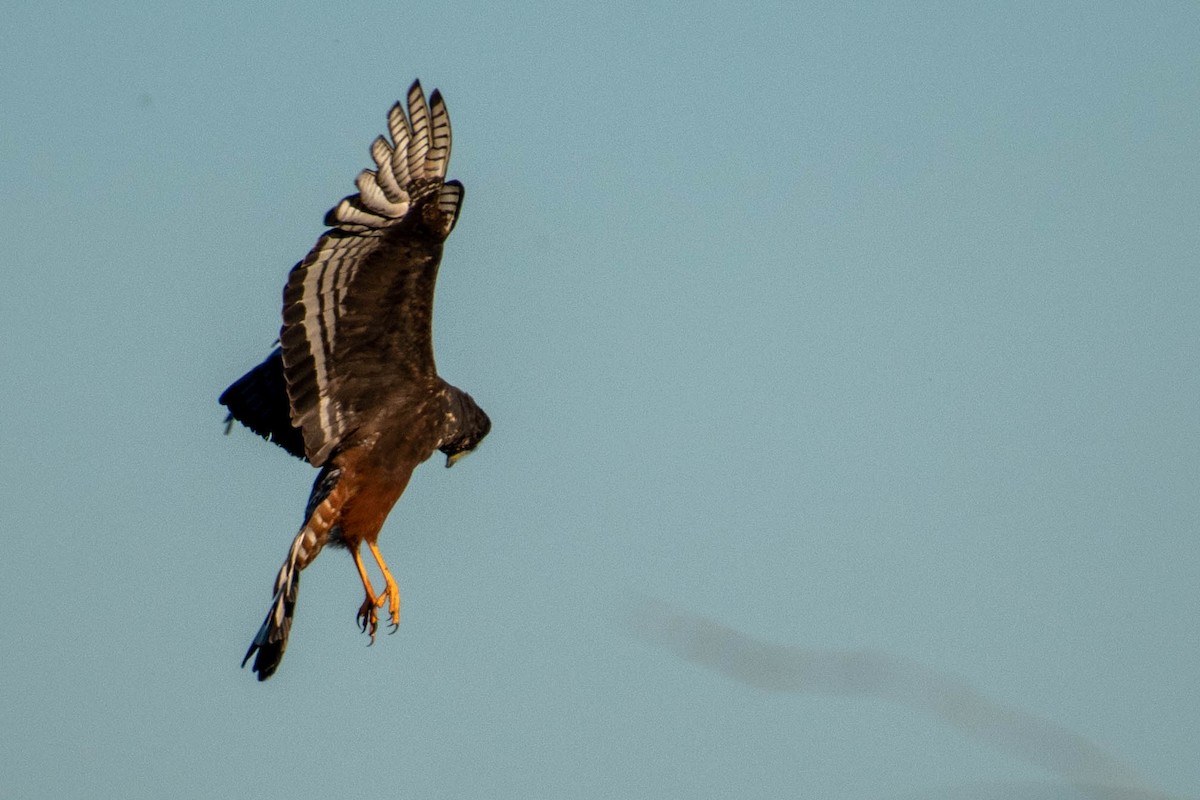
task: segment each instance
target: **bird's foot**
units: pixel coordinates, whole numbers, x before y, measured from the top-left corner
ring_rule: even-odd
[[[400,617],[400,594],[398,585],[391,573],[377,546],[374,542],[370,542],[368,545],[378,564],[386,584],[384,592],[375,600],[378,607],[382,609],[386,596],[391,630],[388,632],[393,634],[398,630]]]
[[[385,576],[386,582],[385,590],[380,596],[377,601],[378,606],[382,608],[386,596],[390,620],[389,621],[390,629],[389,634],[393,634],[398,630],[400,617],[400,596],[398,584],[389,574]]]

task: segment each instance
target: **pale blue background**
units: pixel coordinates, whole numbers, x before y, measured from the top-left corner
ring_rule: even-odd
[[[761,640],[815,649],[871,648],[957,676],[996,702],[1053,720],[1123,758],[1162,791],[1200,797],[1200,357],[1200,6],[1190,2],[942,4],[392,4],[8,3],[0,33],[0,409],[0,797],[809,798],[953,797],[961,784],[1003,782],[1013,797],[1072,796],[1053,774],[977,743],[915,709],[870,698],[762,693],[630,636],[627,614],[647,597],[723,622]],[[362,590],[345,553],[327,552],[305,575],[293,640],[280,674],[262,686],[238,668],[306,500],[312,470],[242,430],[224,438],[216,395],[270,348],[285,272],[318,237],[323,211],[349,191],[391,104],[416,76],[445,92],[456,134],[450,173],[467,184],[466,204],[442,266],[436,324],[439,368],[489,410],[495,429],[480,451],[451,471],[426,464],[390,518],[382,540],[405,597],[402,630],[368,650],[353,623]]]

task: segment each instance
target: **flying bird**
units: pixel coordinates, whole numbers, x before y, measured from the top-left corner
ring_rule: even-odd
[[[463,199],[463,184],[445,179],[451,145],[450,121],[441,94],[435,90],[427,100],[418,80],[407,92],[407,111],[397,102],[387,115],[391,142],[380,135],[369,148],[377,169],[361,171],[356,180],[358,192],[341,200],[325,217],[326,230],[305,258],[291,269],[283,294],[282,325],[277,349],[220,395],[219,402],[228,408],[227,431],[234,419],[320,470],[312,489],[301,526],[278,573],[270,608],[241,665],[255,655],[253,669],[260,681],[269,678],[281,664],[294,614],[301,572],[328,545],[349,549],[366,595],[356,618],[373,643],[384,605],[394,632],[400,621],[399,588],[376,543],[386,517],[403,492],[415,467],[440,449],[449,467],[478,446],[490,429],[490,419],[468,394],[442,380],[435,367],[431,328],[435,283],[444,243],[456,223]],[[376,593],[359,552],[365,544],[378,565],[386,586]]]

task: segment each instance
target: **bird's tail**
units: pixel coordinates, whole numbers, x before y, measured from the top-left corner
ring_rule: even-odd
[[[279,571],[275,582],[273,599],[267,615],[243,659],[242,668],[255,655],[253,670],[261,682],[273,675],[283,658],[293,620],[299,585],[300,572],[313,561],[329,540],[331,531],[337,523],[346,492],[339,491],[340,468],[327,466],[318,476],[309,499],[305,523],[294,539],[288,555]]]

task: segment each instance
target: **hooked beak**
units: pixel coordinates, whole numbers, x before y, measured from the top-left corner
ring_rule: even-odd
[[[456,463],[464,457],[471,451],[466,450],[447,456],[445,467],[448,468],[452,467]]]

